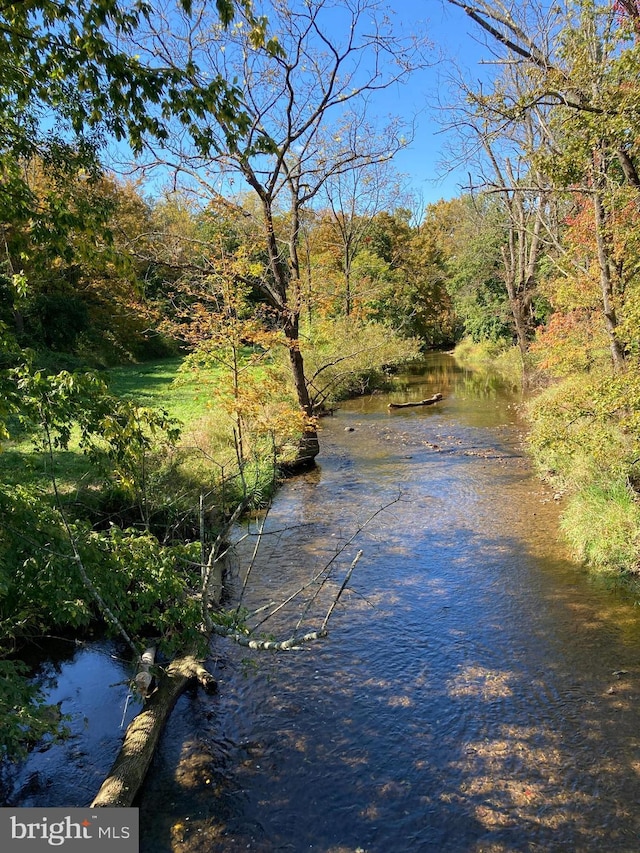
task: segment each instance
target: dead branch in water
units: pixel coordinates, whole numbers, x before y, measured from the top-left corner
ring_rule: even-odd
[[[135,682],[147,704],[129,725],[120,751],[108,775],[91,805],[93,807],[130,807],[143,783],[163,730],[178,699],[190,683],[196,680],[208,691],[212,691],[217,684],[195,655],[190,653],[178,656],[165,668],[153,667],[153,649],[148,648],[140,659]],[[268,614],[249,631],[240,620],[240,605],[226,614],[227,619],[232,616],[229,624],[217,620],[211,611],[215,606],[212,594],[212,572],[228,549],[219,537],[212,549],[206,564],[201,565],[202,577],[200,593],[203,611],[203,631],[208,638],[214,635],[223,637],[250,649],[282,652],[299,649],[302,645],[320,640],[327,636],[329,621],[351,579],[354,570],[363,553],[360,549],[346,572],[339,587],[333,597],[319,629],[297,634],[303,617],[297,622],[292,636],[281,640],[257,636],[254,631],[315,583],[317,588],[306,604],[303,615],[307,613],[323,587],[334,574],[333,567],[337,559],[370,522],[388,507],[400,500],[399,496],[370,515],[313,578],[277,605],[267,604]],[[251,557],[242,591],[243,595],[264,534],[264,519],[260,526],[257,542]],[[156,671],[157,685],[151,693],[152,668]],[[231,524],[238,518],[235,512],[231,517]]]
[[[144,709],[136,716],[127,729],[122,747],[108,775],[90,807],[131,807],[146,775],[162,732],[177,700],[191,681],[196,680],[210,693],[216,688],[216,681],[193,655],[184,655],[174,659],[160,675],[157,689],[152,694]]]
[[[419,401],[400,403],[389,403],[387,408],[394,409],[412,407],[426,406],[435,404],[443,399],[443,394],[437,393],[430,398]]]

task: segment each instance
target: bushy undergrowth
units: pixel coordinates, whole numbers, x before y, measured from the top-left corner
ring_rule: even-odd
[[[306,370],[315,407],[321,409],[342,400],[369,392],[375,388],[383,387],[389,382],[391,374],[399,367],[418,358],[420,354],[420,340],[402,338],[390,327],[382,323],[357,321],[349,316],[337,319],[326,319],[318,323],[304,336],[303,343]]]
[[[80,561],[106,604],[115,612],[134,637],[148,632],[170,645],[170,636],[177,637],[188,622],[192,627],[194,622],[188,590],[197,583],[196,570],[199,552],[191,543],[163,546],[148,531],[133,529],[123,530],[113,524],[107,531],[95,531],[86,521],[65,519],[61,510],[42,501],[42,496],[27,489],[0,490],[0,512],[5,523],[0,552],[0,575],[3,591],[0,607],[0,623],[6,628],[12,619],[16,620],[13,637],[36,635],[52,628],[62,629],[87,627],[98,614],[95,600],[87,599],[87,589],[78,565]]]
[[[543,475],[550,477],[558,488],[574,490],[589,484],[602,475],[609,477],[616,468],[620,469],[623,464],[624,448],[623,436],[614,421],[596,416],[593,395],[598,389],[591,377],[580,377],[576,376],[555,384],[536,395],[528,406],[531,428],[529,444],[539,469]]]
[[[619,479],[606,485],[592,484],[583,487],[570,497],[561,522],[562,528],[575,555],[593,570],[610,574],[637,574],[640,569],[640,506],[636,495],[625,480]]]
[[[531,423],[529,446],[540,473],[565,495],[567,505],[562,517],[562,526],[577,558],[596,571],[626,574],[638,572],[640,565],[640,506],[637,493],[640,457],[640,374],[631,364],[623,375],[613,375],[610,369],[603,368],[592,373],[568,376],[535,396],[527,407]]]

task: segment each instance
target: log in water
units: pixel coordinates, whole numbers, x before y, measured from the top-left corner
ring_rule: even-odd
[[[396,402],[388,402],[388,409],[395,409],[426,406],[433,405],[441,401],[443,398],[442,394],[436,393],[430,398],[418,401],[411,401],[398,403]]]

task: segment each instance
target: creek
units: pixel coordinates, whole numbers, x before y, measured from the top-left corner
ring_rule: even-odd
[[[180,698],[140,798],[141,853],[235,853],[240,850],[339,853],[506,853],[510,851],[631,851],[640,850],[640,612],[628,590],[589,577],[565,555],[558,528],[559,502],[531,473],[523,451],[519,398],[498,382],[457,367],[450,355],[430,355],[421,373],[402,377],[401,390],[348,402],[321,424],[322,453],[317,470],[283,483],[268,518],[246,605],[255,606],[304,585],[329,560],[342,573],[360,548],[364,553],[331,620],[328,638],[299,650],[283,653],[256,652],[215,641],[210,670],[220,682],[217,697],[195,691]],[[127,677],[109,645],[96,643],[69,656],[48,673],[54,696],[74,719],[72,739],[34,754],[11,780],[10,805],[83,805],[90,801],[116,752],[124,688],[108,686]],[[441,392],[444,399],[435,406],[389,410],[387,402],[424,399]],[[96,723],[78,697],[83,675],[91,682]],[[247,554],[240,547],[231,591],[239,589]],[[296,617],[283,615],[279,630]]]

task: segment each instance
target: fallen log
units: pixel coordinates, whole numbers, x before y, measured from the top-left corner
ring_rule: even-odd
[[[399,408],[425,406],[431,405],[436,403],[443,399],[443,394],[438,393],[429,398],[421,401],[400,403],[389,403],[387,407],[392,409]]]
[[[193,655],[186,655],[176,658],[168,665],[159,679],[157,688],[151,695],[143,710],[136,716],[127,729],[122,747],[108,775],[90,807],[130,807],[143,783],[163,729],[178,699],[191,681],[196,680],[210,693],[216,688],[216,681]]]

